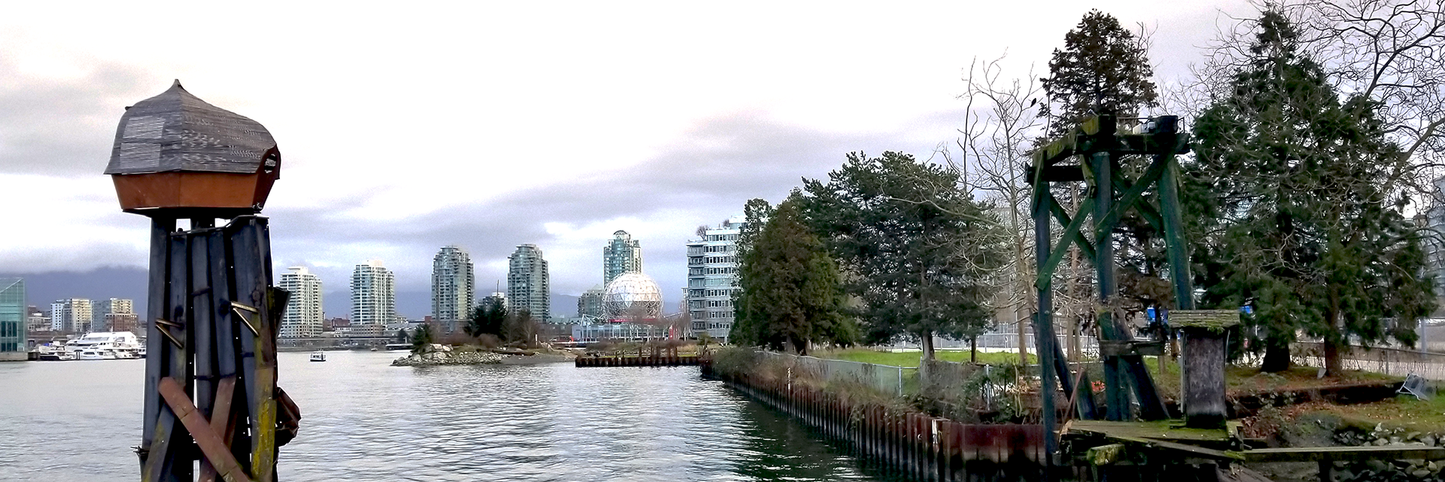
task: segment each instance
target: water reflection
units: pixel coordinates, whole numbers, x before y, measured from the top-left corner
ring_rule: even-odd
[[[281,450],[281,480],[504,480],[575,481],[619,480],[638,481],[742,480],[773,481],[886,480],[878,474],[861,470],[855,460],[784,416],[748,400],[719,383],[699,379],[697,368],[577,368],[567,365],[400,368],[387,366],[396,353],[336,352],[324,363],[308,363],[306,353],[281,353],[281,383],[303,409],[300,436]],[[135,361],[0,364],[0,471],[0,480],[134,480],[139,469],[129,447],[138,443],[143,364]]]

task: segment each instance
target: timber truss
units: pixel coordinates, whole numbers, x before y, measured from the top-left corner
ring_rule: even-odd
[[[1139,417],[1148,420],[1166,419],[1169,415],[1141,356],[1162,353],[1162,343],[1134,340],[1127,326],[1112,314],[1117,295],[1113,238],[1121,216],[1132,209],[1164,234],[1177,309],[1192,309],[1192,291],[1179,207],[1177,154],[1188,152],[1189,135],[1179,132],[1177,116],[1142,119],[1139,127],[1121,133],[1115,116],[1105,115],[1087,119],[1070,132],[1033,152],[1031,165],[1023,167],[1032,184],[1032,204],[1038,273],[1035,283],[1038,293],[1038,309],[1034,322],[1041,368],[1042,394],[1055,393],[1055,376],[1081,418],[1097,419],[1090,381],[1082,369],[1072,378],[1053,330],[1052,284],[1056,270],[1072,244],[1095,266],[1098,291],[1097,319],[1099,328],[1100,355],[1103,359],[1107,420],[1132,419],[1131,399],[1139,404]],[[1050,190],[1055,183],[1085,183],[1088,192],[1074,213],[1067,212]],[[1148,156],[1153,160],[1138,179],[1128,179],[1118,163],[1122,156]],[[1045,427],[1055,427],[1053,396],[1042,396]],[[1056,245],[1050,232],[1052,220],[1064,227]]]

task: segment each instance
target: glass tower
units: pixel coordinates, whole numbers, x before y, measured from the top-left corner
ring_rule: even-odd
[[[8,358],[2,354],[20,352],[23,360],[23,352],[28,350],[26,339],[27,335],[26,323],[27,311],[25,287],[22,278],[0,278],[0,359]]]
[[[624,230],[615,231],[612,240],[603,249],[604,274],[603,287],[622,274],[642,271],[642,255],[639,241],[632,239],[631,235]]]

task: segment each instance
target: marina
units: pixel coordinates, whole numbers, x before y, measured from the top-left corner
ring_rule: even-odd
[[[53,341],[35,347],[36,359],[40,361],[143,359],[146,355],[146,348],[134,334],[129,332],[94,332],[62,342]]]

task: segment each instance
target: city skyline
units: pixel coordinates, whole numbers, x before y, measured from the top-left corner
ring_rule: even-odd
[[[356,11],[358,24],[382,22],[396,28],[367,34],[329,21],[328,9],[293,5],[264,23],[272,34],[243,41],[240,35],[206,35],[210,29],[238,29],[247,18],[217,4],[167,11],[106,5],[81,20],[65,20],[64,6],[36,3],[18,6],[0,21],[9,37],[0,70],[9,73],[0,90],[0,131],[8,134],[0,156],[0,179],[26,208],[15,210],[11,223],[84,234],[57,240],[39,235],[0,239],[0,273],[21,276],[113,266],[146,269],[146,220],[119,212],[110,180],[101,175],[124,107],[162,91],[178,78],[197,96],[266,124],[287,156],[285,172],[267,205],[276,266],[302,266],[342,287],[357,259],[380,258],[397,274],[398,291],[427,291],[435,247],[456,243],[470,250],[480,285],[505,278],[508,254],[517,244],[536,244],[547,249],[554,292],[576,295],[596,284],[597,241],[620,228],[656,247],[682,246],[698,225],[711,225],[738,213],[748,198],[781,201],[801,177],[820,178],[839,166],[848,151],[900,150],[925,158],[956,137],[968,104],[955,98],[965,88],[960,78],[974,59],[989,60],[1008,53],[1009,77],[1038,77],[1065,32],[1092,6],[1116,15],[1124,25],[1166,25],[1153,35],[1157,77],[1182,76],[1224,13],[1242,16],[1251,10],[1244,1],[1186,1],[1158,4],[1118,1],[1043,10],[1020,4],[977,6],[945,2],[889,6],[782,7],[768,16],[682,4],[671,15],[722,16],[705,27],[655,21],[665,13],[649,7],[576,4],[556,10],[533,4],[447,6],[439,13]],[[686,253],[668,248],[648,252],[647,268],[674,307],[686,277]],[[1000,35],[996,30],[930,28],[935,18],[1026,15],[1041,35]],[[588,150],[586,155],[550,155],[562,119],[589,129],[568,129],[563,148]],[[363,60],[403,66],[363,77],[341,67]],[[871,38],[837,26],[861,23],[912,34]],[[472,37],[462,35],[476,18],[518,18]],[[513,47],[509,40],[552,28],[569,33]],[[426,123],[391,122],[391,135],[375,136],[374,119],[432,119]],[[599,73],[591,82],[580,82],[572,74],[579,65]],[[132,28],[155,21],[174,26],[178,32]],[[477,137],[474,145],[416,140]],[[749,27],[759,35],[740,39],[726,33]],[[477,190],[478,179],[509,179]],[[180,44],[167,41],[174,34],[197,40]],[[191,15],[215,19],[203,24],[184,20]],[[345,42],[354,49],[328,49],[331,42]],[[319,63],[311,51],[334,52]],[[387,152],[408,152],[405,163]]]

